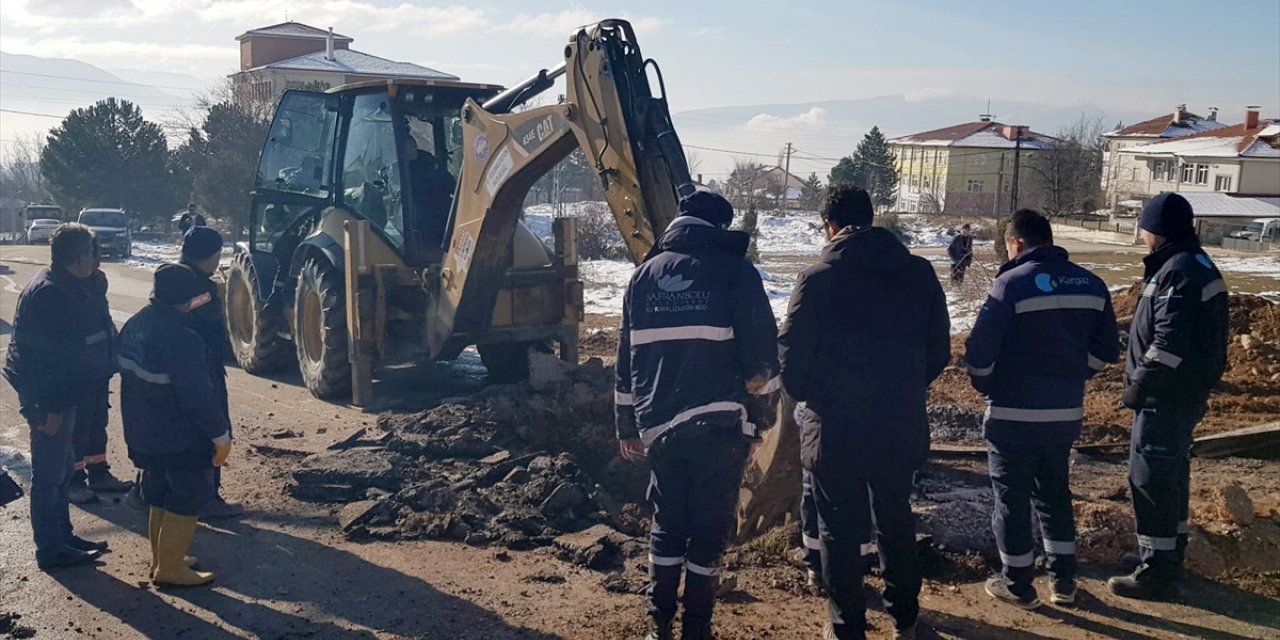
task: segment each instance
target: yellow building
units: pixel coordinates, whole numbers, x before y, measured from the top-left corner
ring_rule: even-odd
[[[959,215],[995,215],[1007,213],[1011,201],[1015,154],[1021,167],[1019,182],[1020,203],[1030,204],[1028,188],[1033,182],[1027,174],[1034,169],[1038,153],[1053,146],[1055,138],[1034,132],[1024,125],[1004,125],[984,115],[977,121],[889,140],[899,178],[894,208],[901,212],[922,213],[943,213]]]

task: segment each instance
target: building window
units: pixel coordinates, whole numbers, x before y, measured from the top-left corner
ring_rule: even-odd
[[[913,174],[911,180],[911,185],[913,189],[919,189],[921,182],[920,183],[921,177],[919,174]]]
[[[946,166],[948,162],[948,158],[949,154],[947,152],[939,151],[939,164],[942,166]]]
[[[1132,170],[1132,178],[1131,176],[1132,181],[1138,181],[1139,179],[1140,172],[1138,167],[1134,167]]]
[[[967,192],[979,193],[983,192],[985,188],[985,185],[983,181],[970,179],[967,183]]]
[[[931,188],[931,180],[930,176],[926,175],[923,179],[923,187],[927,190]]]
[[[1166,164],[1164,160],[1155,160],[1153,164],[1152,174],[1153,180],[1160,181],[1166,181]]]
[[[1181,182],[1185,183],[1189,183],[1193,182],[1195,169],[1194,165],[1188,164],[1184,164],[1181,168]]]
[[[1200,185],[1208,185],[1209,166],[1204,164],[1196,164],[1195,184]]]
[[[1233,176],[1226,175],[1219,175],[1215,177],[1215,184],[1214,191],[1225,192],[1232,190]]]

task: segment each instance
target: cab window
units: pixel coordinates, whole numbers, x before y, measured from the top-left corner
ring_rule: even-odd
[[[395,129],[389,98],[385,92],[357,95],[352,103],[351,117],[342,164],[342,200],[347,207],[368,220],[372,226],[380,230],[398,249],[403,249],[405,232],[403,215],[399,157],[397,151]]]
[[[285,92],[277,109],[262,155],[256,182],[259,189],[305,194],[320,198],[327,198],[331,192],[329,180],[332,164],[333,137],[336,123],[336,109],[329,108],[334,98],[321,93],[297,91]]]

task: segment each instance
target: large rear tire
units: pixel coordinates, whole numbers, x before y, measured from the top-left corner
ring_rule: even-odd
[[[238,256],[230,267],[227,278],[227,296],[225,311],[228,334],[237,363],[245,371],[255,375],[273,372],[284,367],[291,360],[291,352],[287,341],[280,336],[284,323],[278,315],[263,314],[264,302],[259,294],[258,275],[247,258]]]
[[[305,386],[317,398],[330,398],[351,390],[351,367],[349,359],[344,288],[341,273],[325,259],[311,258],[305,262],[299,275],[295,298],[295,322],[294,341],[299,366]]]

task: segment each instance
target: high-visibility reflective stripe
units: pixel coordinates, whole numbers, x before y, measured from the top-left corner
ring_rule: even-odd
[[[1080,420],[1084,417],[1084,407],[1055,409],[1030,409],[990,406],[987,411],[987,417],[991,419],[1019,422],[1047,423]]]
[[[691,340],[726,341],[733,340],[734,332],[733,327],[722,327],[701,325],[634,330],[629,334],[632,347],[659,342]]]
[[[93,345],[108,339],[110,334],[104,330],[86,337],[85,340],[86,345]]]
[[[634,406],[634,399],[633,394],[627,392],[615,391],[615,404],[618,406]]]
[[[1150,361],[1159,363],[1176,370],[1184,360],[1182,358],[1166,351],[1160,350],[1153,345],[1145,352],[1145,358]]]
[[[1034,558],[1034,552],[1030,552],[1018,555],[1010,555],[1000,550],[999,554],[1003,564],[1006,566],[1016,568],[1033,566]]]
[[[1075,555],[1078,544],[1074,541],[1057,541],[1046,538],[1044,542],[1045,553],[1061,555]]]
[[[684,562],[684,557],[673,557],[657,556],[650,553],[649,558],[650,565],[659,566],[681,566]]]
[[[1102,369],[1106,367],[1107,363],[1091,354],[1089,354],[1088,359],[1088,364],[1090,368],[1096,371]]]
[[[822,548],[820,540],[806,535],[802,535],[802,541],[805,548],[813,550],[819,550]]]
[[[171,384],[171,379],[168,373],[156,373],[148,371],[131,359],[120,355],[118,362],[122,370],[129,372],[146,382],[164,385]]]
[[[1189,527],[1188,522],[1184,520],[1179,522],[1176,530],[1178,534],[1185,534],[1189,533]]]
[[[1202,288],[1201,301],[1207,301],[1218,295],[1228,293],[1227,285],[1224,280],[1220,278],[1209,283]]]
[[[1176,551],[1177,537],[1156,537],[1139,534],[1137,537],[1139,546],[1145,548],[1160,551]]]
[[[1141,295],[1143,297],[1154,297],[1158,292],[1158,286],[1154,283],[1148,283],[1143,289]]]
[[[780,375],[776,375],[757,390],[753,392],[753,395],[767,395],[775,392],[781,390],[782,386],[782,380]]]
[[[707,567],[686,561],[685,566],[690,573],[711,577],[719,576],[721,572],[721,569],[717,567]]]
[[[1074,310],[1078,309],[1102,311],[1105,307],[1105,299],[1099,296],[1079,294],[1073,295],[1052,295],[1040,296],[1020,301],[1014,305],[1016,314],[1054,310]]]
[[[977,367],[971,364],[967,364],[968,373],[973,376],[980,377],[990,376],[994,371],[995,365],[993,364],[987,367]]]
[[[702,415],[721,412],[736,412],[740,414],[742,422],[748,423],[746,409],[742,404],[728,401],[721,401],[689,409],[678,414],[671,420],[661,425],[641,431],[641,438],[645,447],[649,447],[670,429]]]

